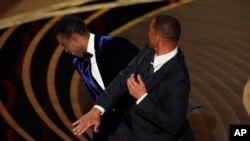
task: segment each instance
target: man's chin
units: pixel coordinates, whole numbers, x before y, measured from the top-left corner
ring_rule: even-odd
[[[84,55],[80,55],[74,54],[75,57],[82,58],[83,56]]]

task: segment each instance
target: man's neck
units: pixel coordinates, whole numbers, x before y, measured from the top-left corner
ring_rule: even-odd
[[[176,44],[175,46],[167,46],[159,47],[156,51],[157,56],[166,54],[172,51],[176,48]]]

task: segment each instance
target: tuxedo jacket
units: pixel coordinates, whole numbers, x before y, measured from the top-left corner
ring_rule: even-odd
[[[136,74],[140,74],[143,78],[147,91],[148,95],[137,105],[135,99],[130,96],[130,103],[128,106],[127,114],[130,119],[130,121],[134,136],[136,141],[153,141],[151,140],[160,141],[185,141],[183,140],[193,141],[194,140],[192,132],[190,128],[186,116],[187,112],[189,94],[190,90],[190,84],[188,72],[185,62],[183,54],[179,47],[177,55],[167,62],[157,71],[148,77],[146,71],[145,71],[150,63],[151,59],[154,55],[154,51],[150,48],[146,46],[129,64],[114,80],[104,92],[96,102],[96,104],[101,106],[108,111],[112,105],[116,102],[119,97],[127,93],[128,89],[126,83],[128,78],[132,73]]]
[[[123,70],[132,59],[134,57],[138,54],[139,50],[136,46],[132,44],[126,39],[120,37],[110,36],[95,35],[94,39],[94,43],[95,53],[97,65],[105,87],[107,87],[121,70]],[[103,134],[111,134],[115,130],[119,123],[124,117],[124,110],[127,102],[128,96],[123,96],[112,106],[112,110],[103,115],[100,127],[101,131],[106,132]],[[73,60],[73,66],[78,72],[81,76],[86,85],[86,87],[93,101],[94,101],[98,98],[102,91],[103,90],[96,91],[91,88],[99,84],[93,80],[89,81],[84,74],[84,71],[88,71],[84,68],[87,63],[84,59],[76,57]],[[106,139],[101,139],[104,140]]]

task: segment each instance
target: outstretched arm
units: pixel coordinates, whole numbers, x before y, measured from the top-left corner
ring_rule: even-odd
[[[95,104],[103,108],[104,110],[109,111],[114,103],[115,103],[117,99],[128,91],[127,85],[126,84],[127,80],[131,74],[136,72],[137,65],[138,60],[140,59],[143,54],[148,54],[147,48],[144,48],[145,51],[141,51],[128,65],[123,71],[121,71],[118,75],[98,98]],[[102,113],[101,110],[97,109],[98,108],[93,107],[87,114],[83,115],[80,119],[73,123],[74,128],[72,132],[76,135],[80,135],[86,131],[86,130],[92,126],[94,126],[94,131],[98,131],[97,130],[100,124],[100,118]]]

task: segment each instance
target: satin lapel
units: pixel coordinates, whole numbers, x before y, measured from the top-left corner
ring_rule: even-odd
[[[152,49],[146,47],[145,50],[146,51],[142,50],[144,53],[142,54],[137,63],[137,69],[135,73],[136,75],[139,74],[142,76],[142,77],[144,81],[146,76],[145,71],[147,68],[148,70],[148,66],[151,60],[151,59],[154,55],[154,53]]]
[[[105,48],[106,42],[108,40],[104,40],[106,39],[106,36],[96,35],[95,34],[94,43],[95,53],[97,65],[99,69],[101,75],[104,75],[104,71],[103,68],[104,70],[103,66],[105,66],[105,64],[104,60],[108,60],[108,58],[104,58],[104,56],[103,52],[106,52],[102,50],[107,49]]]
[[[97,60],[99,60],[101,55],[101,51],[102,43],[99,42],[101,42],[100,38],[102,38],[98,35],[95,35],[94,40],[94,42],[95,54],[97,62],[100,62]]]
[[[149,91],[156,86],[167,77],[169,77],[169,74],[174,70],[175,66],[178,62],[179,58],[182,53],[179,49],[178,52],[176,56],[175,56],[162,66],[159,70],[154,73],[145,81],[145,85],[147,89],[147,91]]]

